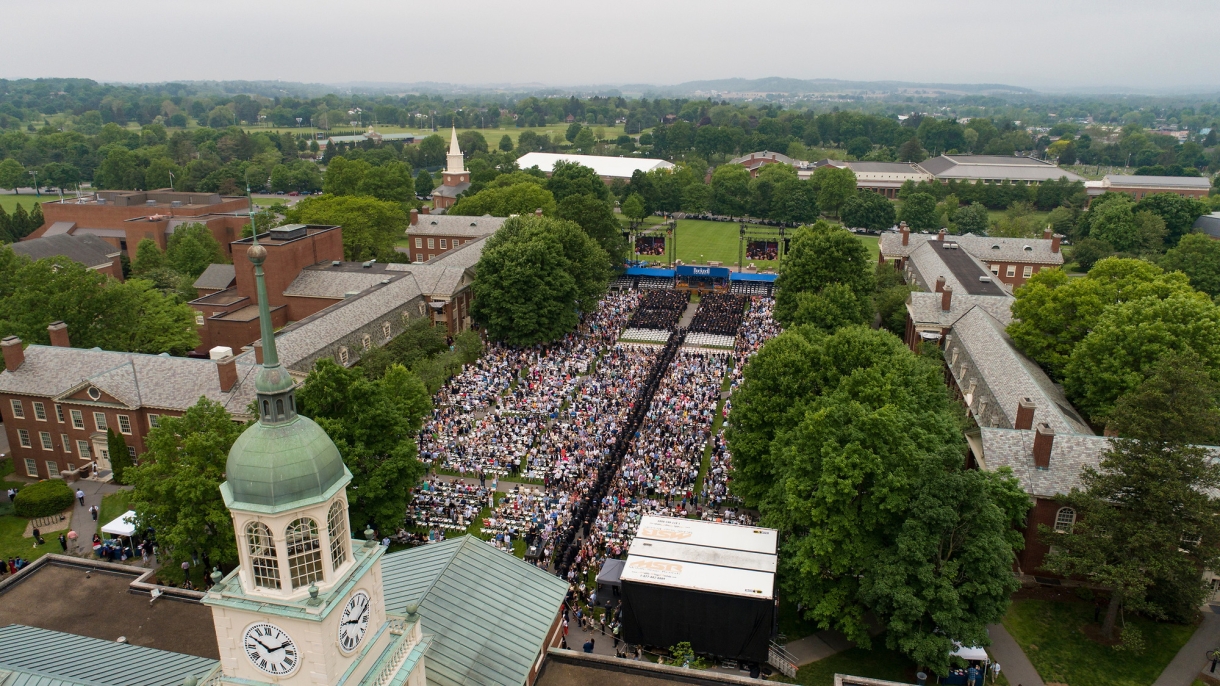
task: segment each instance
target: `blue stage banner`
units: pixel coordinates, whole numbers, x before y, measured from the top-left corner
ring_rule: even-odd
[[[718,278],[730,278],[730,268],[721,267],[682,265],[676,268],[677,277],[688,276]]]

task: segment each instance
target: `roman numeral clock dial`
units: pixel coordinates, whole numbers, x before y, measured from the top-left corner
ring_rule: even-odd
[[[340,648],[345,652],[350,652],[356,649],[362,640],[369,626],[371,615],[371,604],[369,595],[363,591],[358,591],[351,596],[342,613],[338,630],[338,639]]]
[[[293,673],[299,665],[300,655],[296,645],[286,632],[274,625],[267,623],[258,623],[249,627],[245,632],[243,639],[243,647],[251,663],[261,670],[272,675],[283,676]]]

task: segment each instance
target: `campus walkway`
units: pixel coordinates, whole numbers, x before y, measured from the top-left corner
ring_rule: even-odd
[[[88,510],[90,506],[96,505],[100,509],[103,496],[122,490],[123,487],[110,482],[103,482],[90,479],[82,479],[68,484],[74,493],[79,489],[85,493],[84,506],[75,498],[70,528],[78,534],[76,545],[69,544],[68,554],[83,556],[92,555],[92,536],[105,522],[94,522]]]
[[[1201,671],[1211,667],[1205,656],[1208,651],[1220,647],[1220,614],[1216,614],[1220,608],[1209,604],[1202,607],[1203,619],[1193,635],[1181,649],[1152,686],[1190,686]]]
[[[824,630],[797,640],[791,641],[784,645],[784,649],[793,656],[798,666],[803,666],[821,660],[850,648],[855,645],[841,634],[831,630]]]
[[[699,308],[700,304],[697,302],[689,302],[685,311],[677,325],[680,328],[689,328]]]
[[[987,650],[994,661],[999,663],[1001,667],[1001,672],[1013,686],[1045,686],[1043,681],[1024,652],[1016,641],[1001,624],[991,624],[987,628],[992,644]]]

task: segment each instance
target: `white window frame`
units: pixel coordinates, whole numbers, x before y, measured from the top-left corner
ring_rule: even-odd
[[[28,430],[21,428],[17,429],[20,448],[21,447],[28,448],[32,448],[31,438]]]
[[[195,311],[195,320],[196,326],[205,326],[205,317],[204,313],[200,311]]]
[[[1060,507],[1056,513],[1054,523],[1054,531],[1057,533],[1065,533],[1070,534],[1076,520],[1076,514],[1073,508],[1067,507]]]
[[[18,399],[11,399],[10,402],[13,417],[17,419],[24,419],[25,415],[22,401]]]
[[[104,412],[95,412],[92,413],[95,426],[95,429],[100,432],[105,432],[108,428],[108,422]]]
[[[37,461],[33,458],[26,458],[25,463],[27,475],[35,478],[39,477],[37,466]]]
[[[72,447],[71,440],[68,434],[62,433],[60,434],[64,452],[68,454],[72,454]]]
[[[58,463],[53,460],[47,460],[45,462],[49,478],[62,478],[59,472]]]
[[[992,274],[998,276],[1000,271],[1000,264],[991,264],[990,267]]]
[[[54,447],[53,440],[50,432],[40,431],[39,435],[41,446],[44,451],[53,451]]]
[[[77,451],[84,460],[91,461],[92,457],[90,446],[88,441],[82,440],[77,440]]]
[[[133,459],[136,457],[136,450],[134,446],[127,445],[128,456]]]
[[[422,248],[423,246],[423,239],[420,237],[416,237],[415,240],[415,247],[418,248]]]
[[[85,428],[83,414],[82,410],[74,409],[70,410],[71,421],[73,428],[80,430],[84,430]]]
[[[421,263],[425,261],[423,253],[416,253],[416,262],[417,262]]]
[[[1028,265],[1023,267],[1023,278],[1027,279],[1032,277],[1033,273],[1033,267]]]
[[[129,415],[117,415],[119,430],[121,434],[127,435],[131,435],[132,431],[132,427]]]
[[[1006,277],[1011,278],[1015,277],[1016,273],[1016,265],[1007,265],[1006,272]]]
[[[63,411],[62,405],[57,403],[54,405],[55,409],[58,423],[65,423],[65,417]]]
[[[349,352],[347,346],[341,346],[338,352],[338,354],[340,365],[346,367],[348,363],[349,357]]]
[[[32,401],[35,419],[39,421],[47,421],[47,416],[44,403],[39,401]]]
[[[384,339],[388,341],[391,337],[392,330],[391,325],[389,321],[384,321],[382,324],[382,331]]]
[[[371,347],[371,336],[367,333],[362,335],[361,341],[363,350],[368,351]]]
[[[157,428],[159,425],[160,414],[148,414],[148,420],[150,428]]]
[[[448,243],[447,239],[439,239],[439,245],[440,249],[444,250],[448,249],[447,244]]]
[[[435,249],[435,239],[431,238],[427,238],[427,248],[430,249]]]

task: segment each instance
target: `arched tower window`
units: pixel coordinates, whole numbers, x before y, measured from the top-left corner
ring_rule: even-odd
[[[247,545],[251,562],[254,582],[257,587],[276,589],[282,588],[275,547],[270,530],[264,524],[257,522],[251,522],[246,528]]]
[[[292,588],[299,588],[323,579],[319,537],[317,523],[311,518],[302,518],[291,522],[286,532],[289,568]]]
[[[1075,522],[1076,514],[1072,508],[1064,507],[1058,510],[1055,520],[1054,529],[1056,532],[1067,533],[1071,533]]]
[[[285,413],[284,403],[282,398],[276,400],[276,419],[281,419],[284,417]]]
[[[348,541],[348,530],[346,513],[341,501],[336,500],[330,508],[328,516],[328,531],[333,569],[338,569],[346,560]]]

